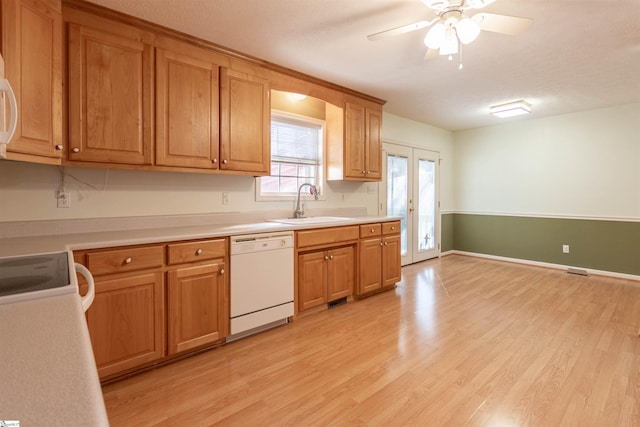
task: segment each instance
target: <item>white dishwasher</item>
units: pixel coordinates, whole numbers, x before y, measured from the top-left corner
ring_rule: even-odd
[[[231,237],[230,280],[230,331],[231,335],[227,341],[235,339],[275,326],[286,323],[294,313],[294,245],[293,232],[288,231],[235,236]]]

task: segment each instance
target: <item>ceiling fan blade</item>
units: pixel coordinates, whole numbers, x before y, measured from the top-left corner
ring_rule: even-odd
[[[478,13],[473,16],[472,19],[477,22],[482,30],[487,31],[510,35],[516,35],[521,33],[527,29],[532,24],[533,20],[529,18],[525,18],[510,16],[487,13]]]
[[[439,50],[437,49],[428,49],[424,56],[424,60],[427,60],[437,58],[439,55]]]
[[[436,18],[430,21],[423,20],[418,22],[391,29],[368,35],[367,38],[371,41],[373,41],[392,36],[410,32],[424,28],[429,26],[436,22],[440,18]]]

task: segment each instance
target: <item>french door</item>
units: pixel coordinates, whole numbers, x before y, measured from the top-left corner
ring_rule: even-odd
[[[401,224],[401,246],[402,266],[439,256],[440,250],[440,218],[438,186],[439,168],[439,153],[432,151],[385,143],[383,147],[385,160],[384,165],[384,176],[386,191],[381,195],[385,205],[387,215],[402,217]]]

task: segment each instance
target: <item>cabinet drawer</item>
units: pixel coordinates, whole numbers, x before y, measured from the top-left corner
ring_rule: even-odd
[[[87,253],[87,267],[93,275],[100,275],[145,269],[157,267],[162,267],[164,259],[164,248],[162,245],[145,247],[125,248]]]
[[[210,240],[190,242],[170,244],[168,246],[168,264],[176,264],[207,260],[224,257],[226,252],[226,239],[217,239],[215,240]]]
[[[396,234],[400,233],[401,224],[400,221],[396,221],[392,222],[387,222],[382,224],[382,234],[385,235],[392,234]]]
[[[300,248],[310,246],[329,244],[352,240],[358,239],[358,226],[346,226],[344,227],[335,227],[302,231],[297,231],[297,247]]]
[[[380,223],[376,223],[372,224],[360,225],[360,237],[363,238],[374,236],[380,236],[382,233],[382,227]]]

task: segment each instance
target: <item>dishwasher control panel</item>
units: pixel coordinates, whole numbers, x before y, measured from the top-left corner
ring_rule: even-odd
[[[237,236],[231,237],[231,255],[238,254],[273,250],[285,248],[289,248],[294,246],[293,232],[286,232],[282,233],[266,233],[247,235]]]

